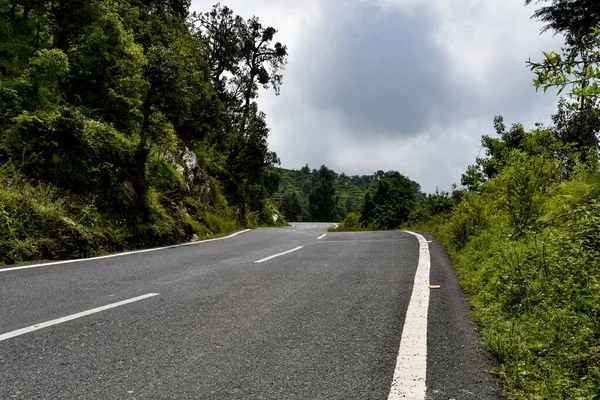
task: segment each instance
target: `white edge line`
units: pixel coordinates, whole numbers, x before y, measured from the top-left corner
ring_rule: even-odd
[[[325,237],[326,235],[327,234],[323,234],[316,239],[319,240]]]
[[[422,235],[408,231],[404,231],[418,238],[419,244],[419,253],[418,266],[415,274],[413,290],[406,314],[397,360],[388,400],[413,399],[425,400],[426,396],[427,343],[427,323],[429,299],[430,254],[427,240]]]
[[[16,267],[2,268],[0,266],[0,273],[18,270],[65,264],[75,263],[79,262],[103,259],[126,256],[127,255],[137,254],[156,251],[200,244],[208,242],[222,240],[232,238],[243,233],[250,231],[250,229],[246,229],[224,237],[202,240],[195,242],[191,242],[180,244],[162,247],[132,251],[88,258],[68,260],[28,265]]]
[[[155,296],[159,295],[161,293],[148,293],[148,294],[129,299],[99,307],[67,316],[52,320],[37,324],[27,327],[6,333],[0,335],[0,342],[14,337],[52,326],[96,313],[131,303]]]
[[[299,246],[295,248],[287,251],[270,256],[259,260],[255,261],[255,263],[261,263],[272,259],[289,253],[302,249],[305,246]]]

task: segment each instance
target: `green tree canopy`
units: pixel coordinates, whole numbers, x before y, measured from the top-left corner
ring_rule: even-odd
[[[309,211],[312,217],[316,221],[331,221],[333,217],[333,212],[336,206],[337,201],[334,184],[335,177],[332,170],[331,170],[324,165],[312,176],[312,187],[308,195],[309,207]]]
[[[361,212],[360,222],[363,227],[370,226],[379,229],[394,229],[400,226],[403,222],[407,221],[410,214],[416,204],[417,187],[413,181],[396,171],[390,171],[385,173],[378,171],[378,181],[365,195]]]

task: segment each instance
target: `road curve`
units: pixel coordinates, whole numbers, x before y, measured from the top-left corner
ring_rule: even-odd
[[[418,237],[399,231],[340,233],[326,233],[331,224],[297,222],[293,227],[252,230],[227,239],[114,257],[14,270],[0,268],[0,399],[388,399],[420,255]],[[426,335],[426,399],[496,399],[495,379],[486,372],[492,365],[475,344],[474,327],[443,247],[436,241],[428,243],[431,262],[429,281],[442,287],[429,292]]]

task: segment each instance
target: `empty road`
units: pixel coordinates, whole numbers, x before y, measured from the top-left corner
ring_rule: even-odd
[[[478,399],[496,399],[494,378],[485,372],[493,366],[475,345],[474,324],[468,319],[468,310],[442,246],[437,241],[400,231],[337,233],[326,233],[333,224],[297,223],[291,227],[243,231],[226,238],[187,245],[72,262],[0,268],[0,399]],[[431,290],[427,284],[441,286]]]

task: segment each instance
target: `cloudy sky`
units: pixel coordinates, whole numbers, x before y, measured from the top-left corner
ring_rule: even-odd
[[[554,95],[536,92],[531,83],[533,76],[524,63],[529,58],[538,59],[542,51],[558,50],[563,40],[548,33],[539,35],[541,24],[529,18],[535,9],[518,0],[220,0],[244,18],[257,15],[263,24],[279,29],[275,38],[288,46],[289,56],[280,97],[268,92],[260,93],[259,106],[266,114],[271,131],[270,148],[277,152],[284,168],[297,169],[308,163],[312,169],[324,164],[339,173],[353,174],[370,174],[378,170],[397,170],[421,184],[424,191],[449,190],[451,183],[460,183],[460,176],[477,155],[485,154],[480,145],[480,135],[493,133],[492,120],[495,115],[503,115],[507,123],[520,122],[530,128],[537,122],[548,123],[558,101]],[[192,0],[192,10],[207,11],[217,0]]]

